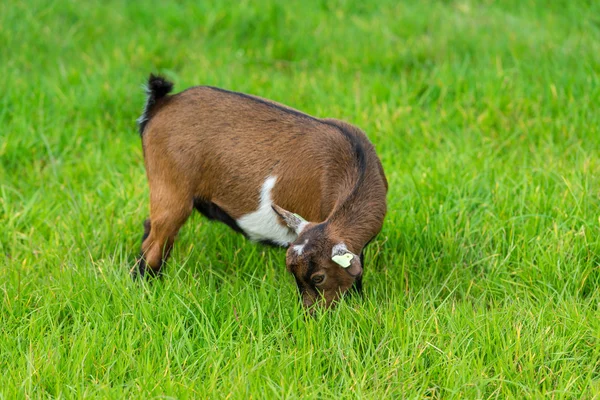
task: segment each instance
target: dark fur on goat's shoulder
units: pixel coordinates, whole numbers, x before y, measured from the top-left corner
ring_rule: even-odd
[[[152,111],[157,102],[171,92],[173,88],[173,83],[158,75],[150,74],[146,87],[147,101],[142,116],[139,117],[137,121],[139,126],[139,133],[142,135],[147,124],[150,120],[152,116]]]
[[[234,219],[222,209],[214,203],[199,198],[195,198],[193,203],[195,209],[206,217],[211,220],[215,220],[221,222],[225,224],[235,231],[244,234],[243,230],[242,230]]]
[[[240,228],[235,219],[234,219],[222,209],[214,203],[199,198],[195,198],[193,203],[196,210],[210,220],[218,221],[224,223],[236,232],[240,233],[245,236],[246,236],[245,232]],[[269,240],[261,240],[260,243],[272,247],[281,247],[281,245]]]

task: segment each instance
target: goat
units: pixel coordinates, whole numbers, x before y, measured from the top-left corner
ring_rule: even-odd
[[[252,240],[287,247],[286,266],[295,278],[304,306],[320,303],[328,307],[350,288],[362,289],[363,249],[380,232],[387,209],[386,198],[388,184],[373,146],[361,130],[347,123],[333,119],[318,119],[286,106],[258,97],[207,86],[196,86],[170,96],[174,84],[159,76],[150,75],[147,87],[147,101],[143,114],[138,120],[150,193],[150,218],[145,221],[141,252],[132,273],[136,276],[157,275],[171,250],[177,233],[195,208],[209,219],[221,221]]]

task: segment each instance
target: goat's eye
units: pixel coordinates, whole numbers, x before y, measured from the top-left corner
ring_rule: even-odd
[[[325,276],[321,274],[322,275],[316,275],[311,278],[313,284],[317,285],[323,282],[325,278]]]

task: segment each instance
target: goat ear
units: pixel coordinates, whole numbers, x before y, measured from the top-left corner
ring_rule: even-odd
[[[306,226],[309,223],[297,214],[292,213],[272,203],[272,208],[277,215],[284,221],[289,228],[295,231],[295,233],[299,235]]]
[[[346,270],[351,276],[356,277],[362,274],[363,270],[359,257],[355,254],[348,250],[345,244],[341,243],[334,246],[332,250],[332,260]]]

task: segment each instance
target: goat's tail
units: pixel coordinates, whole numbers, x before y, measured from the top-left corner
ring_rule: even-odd
[[[145,127],[151,118],[153,113],[153,109],[157,103],[159,101],[172,91],[173,87],[173,83],[158,75],[150,74],[147,85],[145,87],[147,98],[146,104],[142,115],[137,119],[140,135],[143,134]]]

